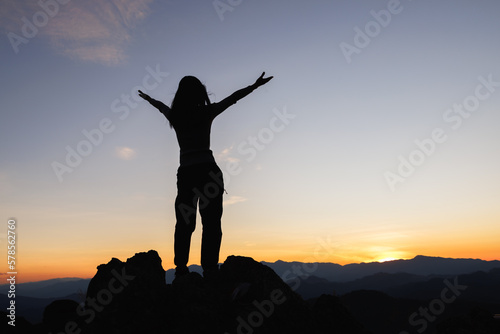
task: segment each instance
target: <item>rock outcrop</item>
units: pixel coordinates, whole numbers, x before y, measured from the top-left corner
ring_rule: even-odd
[[[205,333],[215,334],[260,333],[369,333],[352,317],[336,296],[323,296],[311,305],[305,301],[296,293],[270,268],[248,257],[230,256],[221,266],[219,272],[206,278],[197,273],[191,273],[176,280],[171,284],[165,284],[165,272],[161,264],[161,260],[156,251],[152,250],[146,253],[138,253],[124,262],[114,258],[108,263],[98,266],[98,271],[89,284],[85,303],[75,305],[68,301],[57,301],[47,307],[41,329],[47,333]]]

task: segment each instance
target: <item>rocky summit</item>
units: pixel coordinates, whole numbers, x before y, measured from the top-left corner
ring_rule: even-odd
[[[216,273],[205,278],[195,272],[178,278],[171,284],[166,284],[164,270],[157,252],[151,249],[149,252],[138,253],[124,262],[114,258],[106,264],[99,265],[97,273],[89,283],[85,302],[80,304],[69,300],[57,300],[45,309],[43,323],[25,331],[36,333],[60,333],[75,334],[84,333],[208,333],[212,334],[267,333],[367,333],[334,295],[324,295],[313,301],[306,302],[285,283],[272,269],[248,257],[229,256]]]

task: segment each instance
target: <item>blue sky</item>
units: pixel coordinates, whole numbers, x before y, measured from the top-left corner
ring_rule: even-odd
[[[166,268],[172,267],[175,185],[178,151],[175,135],[159,112],[134,95],[138,87],[169,105],[183,75],[196,75],[206,85],[214,102],[254,82],[263,70],[274,79],[220,115],[212,127],[212,150],[226,177],[227,191],[223,224],[224,233],[221,260],[231,254],[252,256],[258,260],[319,260],[345,263],[425,255],[497,259],[500,188],[499,125],[500,87],[498,1],[244,1],[61,1],[45,1],[45,9],[35,2],[7,0],[0,5],[2,36],[0,151],[0,211],[4,220],[14,216],[19,221],[20,259],[28,278],[92,275],[96,265],[113,257],[126,258],[141,250],[158,249]],[[200,223],[193,239],[191,263],[199,263]],[[73,168],[67,162],[68,149],[87,153]],[[330,250],[319,258],[316,249],[328,242]],[[54,164],[73,170],[58,175]],[[36,33],[30,32],[26,22],[38,25]],[[345,44],[357,49],[353,54],[345,53]],[[94,145],[84,133],[94,133]],[[427,147],[428,155],[416,142]]]

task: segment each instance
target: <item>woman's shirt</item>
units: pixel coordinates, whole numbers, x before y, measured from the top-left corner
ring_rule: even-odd
[[[187,113],[173,121],[172,109],[167,106],[160,101],[152,100],[151,103],[162,112],[172,125],[175,131],[180,149],[180,166],[188,166],[196,164],[215,162],[212,151],[210,149],[210,142],[211,126],[214,119],[226,109],[248,94],[252,91],[255,87],[249,86],[239,90],[234,93],[220,102],[198,107],[192,110],[181,110],[176,112]]]

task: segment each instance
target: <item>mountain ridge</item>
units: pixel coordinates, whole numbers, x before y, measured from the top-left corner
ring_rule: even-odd
[[[350,281],[380,272],[391,273],[405,273],[424,276],[433,275],[456,275],[470,273],[483,270],[489,270],[500,266],[500,260],[487,260],[467,258],[453,258],[435,257],[418,255],[411,259],[401,259],[383,262],[365,262],[342,265],[328,262],[313,262],[309,263],[277,261],[275,263],[262,261],[262,263],[270,267],[280,275],[287,276],[287,271],[295,265],[301,265],[303,268],[305,264],[315,264],[318,266],[313,270],[309,268],[309,273],[305,270],[306,274],[318,276],[333,282],[343,282]]]
[[[411,259],[401,259],[383,262],[362,262],[342,265],[330,262],[306,262],[278,260],[274,262],[259,261],[274,270],[283,280],[299,278],[303,279],[310,276],[324,278],[331,282],[348,282],[378,273],[405,273],[423,276],[436,275],[455,275],[471,273],[477,271],[487,271],[494,268],[500,268],[500,260],[487,260],[468,258],[449,258],[418,255]],[[64,297],[79,290],[65,290],[58,295],[50,295],[35,291],[51,285],[65,284],[69,287],[74,285],[80,288],[88,284],[90,278],[65,277],[17,284],[17,293],[22,296],[40,298]],[[175,269],[167,269],[166,274],[166,280],[168,284],[173,280]],[[0,284],[0,294],[7,294],[9,284]],[[201,273],[203,269],[198,265],[189,265],[191,271]],[[309,264],[316,264],[318,268],[306,270],[302,269]],[[440,269],[436,272],[429,272],[428,267]],[[411,268],[412,263],[418,265]],[[295,272],[301,271],[302,276]]]

